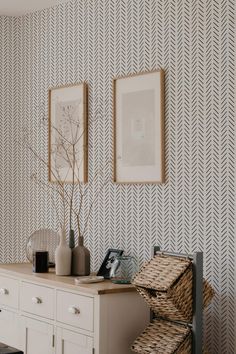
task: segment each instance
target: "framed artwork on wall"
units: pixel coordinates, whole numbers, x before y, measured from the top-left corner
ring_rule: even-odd
[[[164,71],[161,69],[156,71],[142,73],[114,79],[113,84],[113,101],[114,123],[114,182],[121,183],[164,183]]]
[[[74,85],[57,87],[49,90],[49,181],[53,182],[60,181],[64,183],[87,182],[87,85],[84,83]]]

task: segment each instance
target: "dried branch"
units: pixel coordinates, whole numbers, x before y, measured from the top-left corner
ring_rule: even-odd
[[[86,132],[86,128],[82,126],[80,120],[74,119],[74,115],[78,107],[74,108],[74,110],[67,109],[67,107],[62,107],[63,111],[64,122],[69,123],[64,134],[62,124],[62,128],[52,125],[50,127],[54,140],[53,151],[51,151],[51,160],[54,159],[51,165],[34,150],[26,138],[24,140],[24,144],[37,160],[50,171],[51,175],[55,181],[55,183],[44,182],[36,176],[34,179],[35,183],[42,185],[46,190],[50,190],[50,194],[56,213],[58,219],[60,217],[53,196],[54,192],[59,196],[62,203],[64,215],[63,218],[63,223],[60,222],[61,228],[66,222],[65,218],[66,212],[66,208],[69,208],[69,223],[71,231],[73,227],[73,218],[75,218],[78,229],[78,235],[80,236],[84,234],[87,228],[93,206],[98,194],[99,194],[106,184],[104,183],[90,204],[85,219],[83,230],[81,224],[81,216],[85,203],[85,198],[89,189],[89,185],[85,186],[84,187],[80,179],[80,171],[83,160],[83,152],[87,147],[83,146],[83,151],[81,148],[82,145],[81,140]],[[96,172],[92,181],[93,182],[97,179],[99,175],[103,173],[104,167]],[[60,171],[61,166],[66,166],[65,170],[65,174],[62,179]],[[72,178],[71,184],[66,182],[67,178],[70,174]],[[75,204],[75,197],[79,196],[79,201]],[[72,187],[68,189],[67,186],[68,184]],[[43,123],[45,123],[46,119],[43,119]],[[69,134],[72,138],[67,138]]]

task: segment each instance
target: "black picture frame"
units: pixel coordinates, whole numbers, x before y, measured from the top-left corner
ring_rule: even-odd
[[[102,263],[98,271],[97,276],[102,276],[106,279],[110,279],[110,271],[111,265],[116,257],[122,255],[124,251],[119,249],[108,249],[108,250]]]

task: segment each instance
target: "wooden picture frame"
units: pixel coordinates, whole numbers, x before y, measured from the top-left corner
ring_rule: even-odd
[[[49,89],[49,182],[56,182],[60,181],[64,183],[86,183],[88,179],[87,144],[88,125],[87,118],[87,86],[85,82],[77,84],[57,87]],[[73,166],[75,171],[73,174]]]
[[[164,71],[161,69],[154,71],[140,73],[124,77],[120,77],[113,80],[113,107],[114,129],[114,182],[119,183],[164,183]]]

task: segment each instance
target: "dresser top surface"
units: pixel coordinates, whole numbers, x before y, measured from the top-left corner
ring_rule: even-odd
[[[26,263],[20,264],[0,264],[0,274],[2,275],[14,277],[18,279],[29,281],[36,283],[43,284],[55,287],[70,289],[76,291],[93,295],[98,295],[114,293],[118,293],[135,291],[135,287],[133,285],[129,284],[124,285],[120,284],[113,284],[111,281],[107,280],[98,283],[86,284],[75,285],[74,280],[78,276],[57,276],[54,269],[50,268],[48,273],[32,273],[32,264]]]

